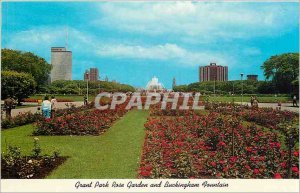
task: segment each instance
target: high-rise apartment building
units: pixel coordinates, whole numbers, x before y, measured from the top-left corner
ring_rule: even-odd
[[[99,79],[99,72],[97,68],[90,68],[90,81],[98,81]]]
[[[50,76],[51,78],[51,82],[55,81],[56,80],[72,80],[72,53],[71,51],[67,51],[65,47],[52,47],[51,50],[51,61],[52,67]]]
[[[228,79],[228,67],[226,66],[217,65],[216,63],[210,63],[210,65],[206,66],[200,66],[199,69],[199,80],[200,82],[211,81],[227,81]]]
[[[90,70],[86,70],[84,74],[84,80],[94,81],[98,81],[99,79],[99,72],[97,68],[90,68]]]
[[[258,80],[258,75],[252,75],[254,74],[250,75],[247,75],[247,80],[251,80],[256,81]]]

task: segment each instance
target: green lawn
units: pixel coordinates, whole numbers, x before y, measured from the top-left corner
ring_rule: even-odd
[[[209,102],[215,101],[213,102],[232,102],[232,101],[236,102],[240,102],[242,101],[242,97],[240,96],[210,96],[209,98],[208,96]],[[257,97],[258,101],[261,103],[278,103],[276,102],[281,101],[283,103],[290,102],[290,99],[287,97],[280,96],[280,97],[260,96],[262,97]],[[247,102],[250,103],[251,96],[244,96],[243,98],[243,102]],[[206,98],[205,96],[204,98]]]
[[[83,101],[84,96],[78,95],[54,95],[56,99],[65,99],[75,101]],[[37,99],[42,99],[45,97],[42,95],[33,95],[35,96],[31,96],[28,98]],[[94,95],[89,95],[89,101],[94,101],[95,97]],[[47,96],[51,97],[52,95],[50,94]]]
[[[43,151],[42,153],[46,153],[50,154],[54,150],[59,150],[63,156],[70,156],[67,161],[48,176],[48,178],[59,178],[63,179],[74,178],[130,178],[136,178],[141,153],[144,139],[144,124],[148,116],[148,111],[131,110],[122,118],[113,125],[107,132],[100,136],[42,136],[38,137]],[[30,136],[33,129],[33,125],[28,125],[19,127],[2,131],[2,152],[6,149],[7,144],[21,147],[21,149],[25,154],[29,154],[32,148],[33,140],[34,136]]]
[[[279,101],[283,102],[281,103],[289,102],[292,100],[288,97],[280,96],[276,97],[272,96],[260,96],[258,97],[257,97],[259,102],[265,103],[276,103]],[[235,103],[236,102],[241,102],[241,97],[240,95],[230,96],[216,96],[210,95],[210,97],[208,97],[210,102],[214,101],[219,102],[232,102],[234,98]],[[66,99],[76,101],[83,101],[83,96],[77,95],[56,95],[54,96],[58,99]],[[30,98],[37,99],[43,99],[44,96],[40,95],[33,95],[35,96],[30,96]],[[244,96],[243,99],[244,102],[250,102],[250,96]],[[95,97],[95,95],[89,95],[89,101],[94,101]],[[202,96],[201,98],[200,96],[200,102],[201,100],[203,101],[205,100],[206,96]]]

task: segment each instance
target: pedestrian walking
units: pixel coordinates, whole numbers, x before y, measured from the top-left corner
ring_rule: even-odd
[[[256,108],[258,108],[258,101],[256,97],[254,97],[253,103],[253,107]]]
[[[280,110],[281,110],[281,101],[278,101],[278,102],[277,106],[278,105],[277,109]]]
[[[84,105],[87,106],[88,104],[87,98],[88,97],[84,96]]]
[[[53,97],[52,95],[51,100],[51,118],[54,118],[55,117],[55,113],[57,106],[57,101],[54,95]]]
[[[253,106],[254,98],[252,95],[250,99],[251,107]]]
[[[11,111],[14,107],[15,109],[15,103],[16,103],[14,99],[11,97],[10,97],[4,100],[4,108],[6,112],[6,118],[10,119],[11,117]]]
[[[298,106],[297,102],[297,98],[295,94],[293,97],[293,107],[296,106],[297,107]]]
[[[50,118],[51,116],[51,102],[49,101],[49,97],[47,96],[45,96],[45,98],[43,102],[42,103],[42,112],[44,117],[46,118]]]

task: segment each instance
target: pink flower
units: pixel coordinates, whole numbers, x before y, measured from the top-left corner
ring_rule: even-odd
[[[299,157],[299,151],[294,151],[293,154],[294,156]]]
[[[238,156],[231,156],[230,159],[231,162],[234,163],[236,162],[238,158],[236,157]]]
[[[226,143],[224,141],[220,141],[218,144],[218,145],[224,147],[222,146],[226,146]]]
[[[247,168],[245,169],[251,170],[251,167],[248,165],[244,166]]]
[[[216,177],[219,177],[217,178],[221,177],[221,173],[219,171],[216,175]]]
[[[286,162],[282,162],[281,164],[280,162],[280,166],[283,168],[287,167],[286,166]]]
[[[299,172],[298,167],[292,167],[292,171],[296,173],[298,173]]]
[[[216,162],[211,162],[211,166],[215,167],[217,165]]]
[[[282,178],[280,174],[280,172],[279,174],[278,172],[274,174],[274,178],[277,179],[281,179]]]
[[[259,170],[255,168],[254,171],[253,169],[254,174],[258,174],[259,172]]]

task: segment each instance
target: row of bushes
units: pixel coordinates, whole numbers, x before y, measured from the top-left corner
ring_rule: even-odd
[[[44,118],[40,112],[34,113],[30,112],[19,113],[17,116],[10,118],[6,118],[1,121],[1,127],[2,129],[6,129],[24,125],[32,123],[42,119]],[[55,112],[55,116],[61,116],[74,113],[77,112],[83,111],[83,110],[92,108],[94,107],[94,103],[90,103],[88,106],[84,106],[76,107],[75,105],[66,103],[67,108],[63,109],[57,109]]]

